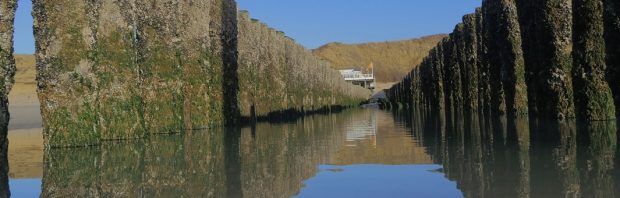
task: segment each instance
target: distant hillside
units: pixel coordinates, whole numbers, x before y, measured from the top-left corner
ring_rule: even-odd
[[[16,83],[32,83],[32,84],[36,83],[36,75],[35,56],[33,55],[29,55],[17,54],[15,55],[16,65],[17,69],[15,77]]]
[[[331,63],[337,69],[351,68],[353,66],[359,67],[359,69],[366,69],[371,62],[373,62],[376,76],[380,82],[391,82],[400,81],[402,77],[420,63],[430,50],[437,45],[437,43],[447,35],[433,35],[416,39],[410,40],[360,44],[353,44],[331,43],[323,46],[313,51],[314,54]]]
[[[16,54],[15,57],[17,70],[15,76],[15,83],[9,95],[9,100],[11,105],[22,104],[38,104],[38,98],[36,94],[36,76],[35,55],[28,55]],[[14,124],[16,122],[11,122]]]

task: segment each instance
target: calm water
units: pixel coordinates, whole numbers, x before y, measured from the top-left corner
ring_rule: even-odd
[[[620,157],[618,152],[615,122],[598,122],[589,126],[578,127],[573,123],[532,123],[523,120],[483,119],[476,116],[454,117],[450,119],[438,119],[431,115],[367,109],[354,109],[335,114],[309,116],[294,122],[280,123],[263,123],[238,129],[214,129],[207,131],[191,131],[183,135],[153,136],[148,139],[124,142],[110,142],[100,147],[45,151],[41,176],[33,178],[10,177],[8,184],[14,197],[42,196],[47,197],[82,197],[86,196],[121,197],[351,197],[598,197],[613,197],[620,192]],[[11,167],[11,172],[22,167]]]

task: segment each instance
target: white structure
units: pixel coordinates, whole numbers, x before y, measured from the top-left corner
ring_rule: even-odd
[[[362,71],[354,69],[347,69],[345,70],[339,70],[345,81],[350,82],[355,85],[358,85],[364,87],[364,88],[373,89],[375,88],[375,83],[374,68],[371,74],[364,74]]]

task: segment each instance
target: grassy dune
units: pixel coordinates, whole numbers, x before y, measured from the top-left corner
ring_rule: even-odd
[[[15,77],[15,84],[13,88],[9,94],[9,99],[11,104],[27,104],[38,103],[38,99],[36,95],[36,74],[35,59],[34,55],[15,55],[17,71]]]
[[[15,75],[16,81],[16,82],[27,83],[32,83],[36,82],[35,80],[36,74],[35,59],[34,55],[25,55],[17,54],[19,55],[15,55],[17,70],[16,77]]]
[[[427,56],[429,51],[442,39],[447,35],[433,35],[416,39],[400,41],[396,41],[376,43],[354,44],[331,43],[323,46],[313,51],[314,54],[331,63],[337,69],[351,68],[353,65],[362,69],[366,69],[371,61],[374,63],[375,73],[379,82],[391,82],[400,81],[403,76],[417,65],[422,62],[423,58]]]

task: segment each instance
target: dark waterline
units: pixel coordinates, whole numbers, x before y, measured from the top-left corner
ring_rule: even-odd
[[[105,196],[142,197],[325,197],[538,197],[613,197],[618,194],[620,173],[616,131],[616,122],[600,122],[578,126],[570,122],[529,122],[525,119],[509,120],[502,118],[489,119],[476,116],[452,116],[446,119],[431,113],[366,109],[354,109],[335,114],[307,116],[295,121],[280,123],[263,123],[238,129],[214,129],[210,131],[191,131],[183,135],[153,136],[148,139],[117,143],[109,142],[98,148],[58,149],[46,151],[42,178],[25,180],[10,178],[9,183],[13,197],[41,194],[45,197]]]

